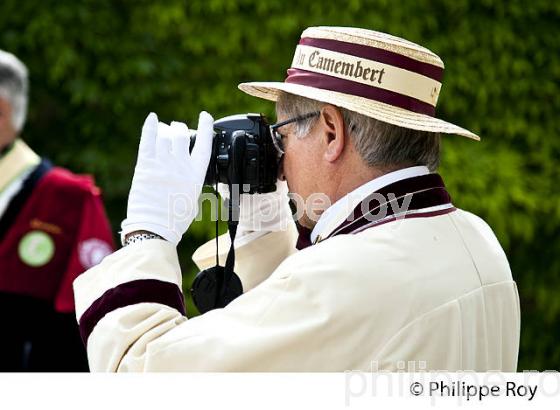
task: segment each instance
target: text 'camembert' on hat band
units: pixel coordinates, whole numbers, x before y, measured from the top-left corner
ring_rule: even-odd
[[[367,46],[326,39],[303,38],[297,47],[292,64],[285,82],[345,93],[378,101],[421,114],[435,116],[435,108],[441,87],[443,68],[416,60],[390,51]]]

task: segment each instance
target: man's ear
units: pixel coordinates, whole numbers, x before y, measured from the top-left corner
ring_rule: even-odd
[[[341,155],[344,149],[345,141],[346,138],[343,115],[339,108],[329,104],[326,104],[321,110],[319,120],[321,124],[323,132],[324,143],[326,146],[324,153],[324,158],[329,162],[335,162]]]

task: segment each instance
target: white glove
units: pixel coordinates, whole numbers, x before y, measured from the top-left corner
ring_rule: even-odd
[[[292,213],[289,204],[288,189],[286,181],[277,180],[277,190],[273,192],[264,194],[241,194],[240,203],[239,221],[237,233],[237,237],[241,237],[249,233],[256,232],[269,232],[282,231],[288,229],[289,224],[293,224]],[[223,199],[229,199],[230,195],[228,185],[219,183],[218,190]]]
[[[121,240],[128,233],[141,230],[152,232],[177,245],[183,235],[198,213],[198,201],[202,188],[210,157],[213,137],[213,117],[204,111],[200,113],[196,142],[191,155],[189,154],[190,136],[186,123],[173,122],[169,125],[159,122],[156,113],[149,113],[143,126],[137,161],[128,200],[127,218],[122,222]]]

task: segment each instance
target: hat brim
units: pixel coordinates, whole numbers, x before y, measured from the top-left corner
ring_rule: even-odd
[[[246,94],[276,102],[281,91],[331,104],[398,126],[423,131],[448,134],[454,134],[480,141],[479,136],[463,128],[428,115],[415,113],[404,109],[380,102],[365,98],[327,90],[296,84],[280,82],[251,82],[239,84],[238,88]]]

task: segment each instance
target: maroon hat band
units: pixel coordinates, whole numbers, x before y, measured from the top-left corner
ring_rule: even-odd
[[[403,55],[379,48],[329,39],[305,38],[301,38],[299,44],[303,45],[307,45],[328,50],[336,51],[342,53],[402,68],[431,78],[439,82],[442,82],[444,68],[423,62],[414,59]]]
[[[329,39],[309,38],[301,38],[293,62],[285,82],[353,95],[381,102],[417,113],[435,117],[435,107],[441,86],[441,80],[443,76],[443,68],[435,65],[419,61],[401,54],[379,48]]]

